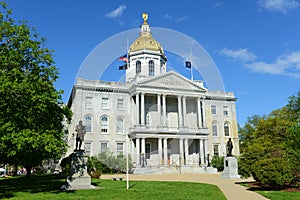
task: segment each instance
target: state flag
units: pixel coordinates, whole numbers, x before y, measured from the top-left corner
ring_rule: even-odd
[[[121,66],[119,66],[119,70],[126,70],[127,68],[127,63]]]
[[[191,68],[191,62],[190,61],[186,61],[185,64],[186,69],[187,68]]]

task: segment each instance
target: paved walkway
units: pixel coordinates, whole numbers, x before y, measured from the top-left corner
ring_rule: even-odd
[[[129,180],[138,180],[173,181],[196,182],[212,184],[217,185],[221,190],[224,194],[228,200],[266,200],[268,199],[254,192],[248,190],[244,187],[239,185],[240,184],[235,184],[236,182],[249,181],[249,179],[246,180],[244,179],[235,180],[223,179],[220,174],[164,174],[160,175],[156,174],[142,175],[137,175],[129,174]],[[119,177],[119,175],[102,175],[101,178],[106,179],[112,179],[112,177]],[[126,178],[126,175],[123,176]]]

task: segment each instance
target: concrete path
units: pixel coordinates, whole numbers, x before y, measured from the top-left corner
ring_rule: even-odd
[[[245,187],[238,185],[240,184],[235,184],[236,182],[249,181],[249,179],[246,180],[244,179],[235,180],[223,179],[220,174],[164,174],[160,175],[156,174],[142,175],[137,175],[129,174],[129,180],[145,180],[150,181],[148,180],[159,181],[175,181],[192,182],[196,182],[212,184],[218,186],[224,194],[228,200],[266,200],[268,199],[254,192],[248,191]],[[114,177],[120,177],[119,173],[118,175],[102,175],[101,178],[106,179],[111,179]],[[121,175],[125,178],[126,178],[126,175]]]

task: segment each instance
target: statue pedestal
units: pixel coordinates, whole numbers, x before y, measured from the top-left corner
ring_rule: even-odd
[[[67,178],[67,182],[66,189],[69,190],[88,189],[92,189],[96,187],[92,185],[91,184],[91,178],[88,174],[87,172],[87,168],[86,164],[88,159],[88,156],[85,155],[83,150],[76,150],[70,155],[72,159],[71,162],[70,174]]]
[[[238,166],[237,159],[234,157],[225,157],[224,160],[224,169],[222,173],[222,178],[233,179],[239,179],[240,177],[240,175],[238,175]]]

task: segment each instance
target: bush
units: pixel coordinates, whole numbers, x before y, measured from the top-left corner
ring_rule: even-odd
[[[87,164],[87,171],[89,175],[93,178],[95,178],[99,179],[102,173],[102,171],[105,171],[106,166],[101,163],[96,157],[93,156],[89,158]]]
[[[292,171],[290,165],[286,159],[280,158],[270,158],[268,159],[260,160],[254,163],[252,169],[252,170],[255,175],[257,181],[263,184],[270,186],[274,188],[281,188],[285,186],[285,184],[291,182],[293,178]]]
[[[120,154],[116,156],[111,152],[107,150],[98,154],[98,156],[94,156],[90,157],[87,163],[88,172],[91,177],[94,178],[98,178],[100,177],[102,173],[125,173],[126,171],[126,158],[127,157],[122,154]],[[130,156],[128,157],[129,161],[129,171],[133,166],[133,165],[131,161],[131,157]]]
[[[69,157],[66,157],[61,160],[60,166],[62,169],[62,173],[60,173],[64,176],[69,176],[71,167],[71,163],[72,159],[71,156],[67,156]]]
[[[211,164],[215,169],[216,167],[219,172],[224,170],[224,156],[213,156],[212,161],[211,159]]]

